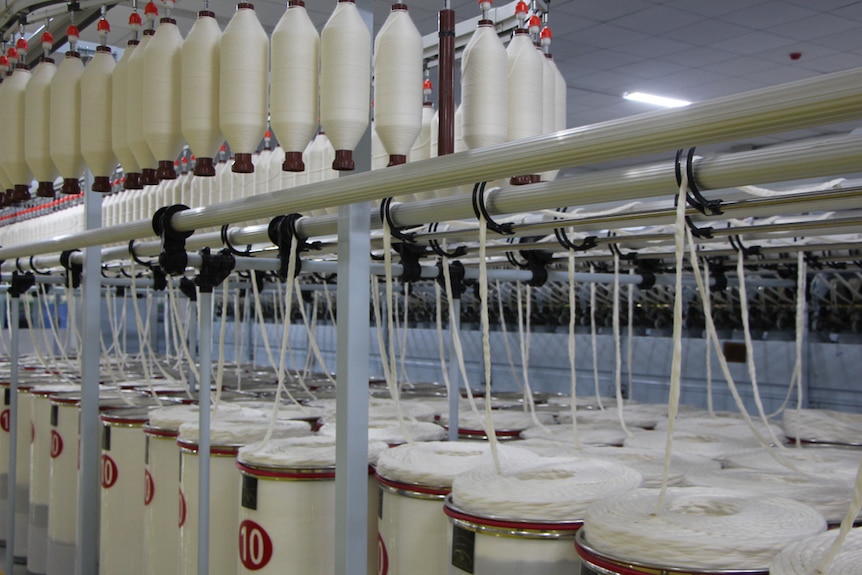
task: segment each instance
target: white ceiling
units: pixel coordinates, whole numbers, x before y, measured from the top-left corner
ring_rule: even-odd
[[[550,0],[549,22],[554,34],[552,53],[568,84],[568,127],[574,127],[623,117],[655,109],[648,105],[624,100],[620,96],[627,91],[646,91],[693,101],[700,101],[850,68],[862,66],[862,2],[855,0]],[[756,146],[846,131],[862,125],[861,121],[748,140],[733,145]],[[411,14],[422,35],[437,32],[437,13],[443,1],[407,1]],[[132,35],[126,24],[132,6],[128,0],[107,13],[112,29],[110,43],[122,47]],[[285,1],[258,0],[254,5],[264,27],[270,32],[284,11]],[[203,8],[203,0],[180,0],[174,13],[184,34],[191,26],[196,12]],[[310,14],[319,28],[323,26],[336,1],[305,0]],[[459,21],[479,15],[475,0],[451,0]],[[214,0],[209,5],[224,26],[235,9],[232,1]],[[374,0],[375,27],[379,27],[385,19],[392,2]],[[94,25],[82,32],[82,40],[98,41]],[[799,60],[791,60],[790,53],[801,52]],[[729,145],[710,149],[729,149]]]

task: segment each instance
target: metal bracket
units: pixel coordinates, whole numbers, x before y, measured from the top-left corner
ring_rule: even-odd
[[[278,254],[281,264],[276,274],[282,281],[287,281],[288,263],[291,246],[295,239],[298,243],[296,251],[295,274],[299,274],[301,270],[301,263],[300,252],[320,248],[319,242],[309,243],[299,238],[296,229],[296,222],[303,216],[297,212],[283,216],[277,216],[270,221],[268,228],[268,236],[271,242],[278,247]]]
[[[178,231],[172,227],[171,220],[174,214],[190,209],[187,205],[180,204],[159,208],[155,213],[152,220],[152,227],[155,233],[161,238],[162,246],[162,251],[158,257],[158,261],[163,270],[170,275],[182,275],[188,264],[188,259],[185,248],[185,240],[192,235],[194,231],[182,232]]]
[[[195,282],[187,277],[183,277],[180,279],[179,288],[180,292],[187,297],[190,301],[195,302],[197,301],[197,292],[195,288]]]
[[[485,219],[488,229],[502,235],[510,235],[514,234],[513,223],[500,224],[493,220],[487,209],[485,201],[485,194],[486,182],[479,182],[474,185],[472,196],[472,205],[475,216],[478,220]]]
[[[426,254],[424,247],[409,243],[393,244],[393,249],[399,254],[402,267],[402,274],[400,279],[403,283],[407,284],[421,280],[421,267],[420,258]]]
[[[199,287],[200,291],[204,293],[210,293],[228,277],[234,269],[236,262],[234,255],[227,249],[223,249],[215,254],[212,254],[210,248],[205,248],[200,251],[202,262],[198,275],[194,278],[194,284]]]
[[[464,281],[466,276],[464,265],[459,261],[451,261],[449,264],[449,272],[451,285],[452,297],[458,300],[467,289]],[[445,276],[443,270],[443,262],[441,260],[436,263],[439,270],[436,280],[439,285],[445,290],[446,289],[445,280]]]
[[[13,272],[9,291],[10,297],[17,298],[35,285],[35,275],[31,271],[20,275],[17,271]]]
[[[63,268],[67,271],[66,282],[67,287],[74,289],[79,287],[81,282],[81,277],[83,270],[83,265],[74,263],[71,260],[71,255],[76,252],[80,252],[80,250],[74,249],[63,251],[60,256],[60,262]]]

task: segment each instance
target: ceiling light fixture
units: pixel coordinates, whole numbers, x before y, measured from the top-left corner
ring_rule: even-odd
[[[690,105],[692,102],[683,100],[660,96],[652,94],[640,92],[627,92],[623,94],[623,99],[646,103],[658,106],[670,108],[677,107],[682,107]]]

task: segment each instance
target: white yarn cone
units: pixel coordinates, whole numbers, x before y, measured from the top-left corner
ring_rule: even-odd
[[[341,170],[354,170],[352,153],[368,126],[369,120],[371,73],[371,35],[352,0],[339,0],[337,7],[327,22],[321,34],[320,99],[320,121],[336,151],[336,161],[332,167]]]
[[[223,133],[235,157],[232,171],[240,173],[250,173],[254,170],[251,154],[256,150],[267,124],[267,85],[269,69],[269,40],[257,17],[252,3],[238,3],[236,12],[222,35],[219,67],[219,122]]]
[[[120,163],[127,178],[134,173],[133,181],[126,180],[127,188],[136,186],[140,175],[141,167],[132,151],[129,143],[128,120],[128,82],[129,60],[137,49],[139,44],[137,40],[130,40],[122,56],[115,67],[112,77],[111,110],[111,137],[113,151]],[[118,199],[116,203],[122,203]]]
[[[146,51],[153,37],[154,30],[145,30],[140,43],[129,59],[127,75],[127,117],[126,126],[128,143],[136,160],[142,171],[153,170],[157,167],[157,161],[146,142],[143,130],[143,76]]]
[[[145,53],[143,65],[143,93],[142,107],[144,139],[159,164],[157,176],[161,179],[176,179],[176,174],[173,165],[183,148],[184,142],[181,126],[181,58],[183,39],[175,21],[170,18],[162,18],[154,36]]]
[[[536,49],[526,30],[518,29],[507,48],[508,64],[508,123],[507,140],[515,140],[540,135],[543,127],[543,98],[542,94],[544,61]]]
[[[24,187],[28,188],[32,177],[30,169],[25,157],[25,120],[26,88],[31,78],[31,74],[26,65],[15,69],[12,75],[4,81],[5,88],[0,103],[4,111],[0,119],[0,132],[4,136],[0,139],[1,155],[4,169],[17,189],[16,194],[24,191]],[[26,192],[20,199],[28,199],[30,192]]]
[[[389,156],[389,165],[404,163],[422,128],[422,102],[423,98],[422,75],[423,48],[421,35],[409,15],[405,4],[395,4],[375,39],[374,62],[375,85],[374,94],[375,125],[378,136]]]
[[[302,152],[314,136],[318,126],[319,71],[320,38],[301,0],[291,0],[285,13],[280,20],[272,34],[272,52],[270,102],[271,125],[285,153],[285,163],[281,168],[291,171],[303,171]]]
[[[81,118],[80,114],[81,102],[80,81],[84,71],[84,66],[77,52],[67,52],[66,57],[59,67],[52,81],[50,91],[50,138],[50,151],[52,159],[64,181],[63,192],[69,194],[80,193],[79,180],[84,170],[84,162],[81,153]]]
[[[469,149],[475,149],[506,142],[508,131],[509,101],[508,90],[508,67],[507,54],[491,22],[486,20],[481,22],[465,49],[462,57],[461,80],[461,96],[464,118],[463,122],[464,140]]]
[[[93,58],[88,64],[81,78],[81,149],[84,160],[94,176],[93,190],[102,193],[110,193],[111,189],[110,179],[116,168],[117,163],[112,144],[112,100],[113,74],[116,65],[110,48],[99,46]]]
[[[58,68],[51,59],[44,58],[35,69],[25,91],[25,139],[24,143],[25,159],[35,178],[39,183],[40,192],[47,196],[53,196],[53,182],[58,176],[58,172],[51,159],[50,152],[50,84]]]
[[[181,130],[192,152],[196,155],[195,176],[214,176],[213,157],[224,140],[219,124],[220,46],[222,34],[213,12],[201,11],[186,39],[181,54]]]

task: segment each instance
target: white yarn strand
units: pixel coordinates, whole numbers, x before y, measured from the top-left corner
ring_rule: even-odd
[[[674,424],[678,409],[681,389],[683,290],[682,281],[685,241],[687,197],[688,185],[687,178],[683,176],[678,195],[675,224],[675,286],[673,316],[673,349],[668,407],[668,425],[664,464],[664,471],[661,488],[656,504],[655,513],[662,513],[667,493],[672,453]]]
[[[490,324],[488,310],[488,287],[486,246],[487,242],[487,222],[484,217],[479,217],[479,261],[480,275],[479,279],[480,303],[480,314],[482,330],[485,388],[485,413],[486,429],[491,449],[492,457],[497,474],[501,473],[500,461],[497,452],[497,440],[492,416],[491,385]]]
[[[604,406],[601,398],[598,365],[597,338],[596,309],[597,302],[596,293],[596,282],[590,282],[590,316],[591,338],[592,355],[593,377],[596,401],[599,409],[604,411]],[[590,273],[594,274],[594,266],[590,264]]]
[[[711,346],[712,340],[712,334],[710,330],[706,328],[705,346],[706,350],[705,359],[705,364],[707,391],[707,408],[710,416],[715,417],[713,393],[712,368],[711,364],[712,356],[712,350]],[[704,267],[704,281],[706,288],[702,295],[703,306],[711,308],[711,288],[709,267],[708,262]]]

